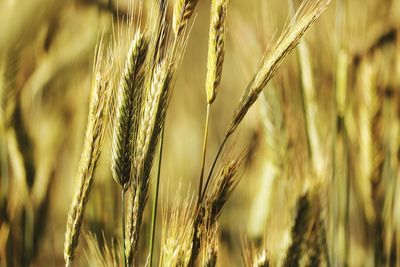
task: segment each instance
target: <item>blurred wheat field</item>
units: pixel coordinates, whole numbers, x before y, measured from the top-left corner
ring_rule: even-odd
[[[83,0],[67,1],[45,0],[0,0],[0,266],[350,266],[400,266],[400,167],[400,0],[144,0]]]

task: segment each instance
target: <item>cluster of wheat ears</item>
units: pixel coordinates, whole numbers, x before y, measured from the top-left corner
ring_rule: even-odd
[[[302,0],[34,0],[0,0],[0,266],[130,266],[363,266],[398,266],[400,261],[400,76],[400,0]]]
[[[149,254],[147,264],[152,267],[156,213],[159,181],[162,175],[161,166],[164,127],[169,100],[172,95],[176,73],[183,56],[187,40],[190,33],[189,21],[195,10],[197,0],[179,0],[175,1],[172,21],[167,21],[166,11],[167,3],[163,0],[155,1],[150,18],[144,27],[140,27],[140,18],[131,19],[128,32],[132,37],[125,58],[124,68],[119,68],[113,53],[118,47],[118,36],[114,39],[115,44],[105,50],[101,42],[97,48],[91,93],[90,109],[84,143],[77,175],[77,186],[69,214],[65,236],[64,255],[66,266],[71,266],[78,243],[85,210],[104,138],[109,128],[112,140],[111,167],[113,179],[121,186],[122,207],[121,216],[122,224],[123,262],[125,266],[135,266],[138,262],[138,246],[141,235],[140,230],[144,211],[148,199],[151,180],[150,172],[152,168],[157,149],[159,146],[158,174],[155,178],[156,188],[153,204],[153,220]],[[281,35],[268,51],[255,74],[243,92],[209,172],[205,173],[208,127],[212,105],[218,94],[223,68],[227,31],[228,0],[212,0],[205,89],[207,97],[207,108],[201,169],[199,177],[198,194],[193,205],[187,205],[186,210],[180,215],[172,214],[168,232],[163,234],[160,256],[160,266],[194,266],[200,254],[201,266],[215,266],[218,252],[218,219],[224,206],[239,180],[237,173],[246,152],[240,152],[236,157],[233,151],[229,151],[219,170],[213,173],[227,142],[233,134],[266,85],[271,79],[284,59],[296,46],[305,32],[328,6],[330,0],[314,0],[304,1],[286,27]],[[299,248],[295,237],[292,246],[288,252],[288,261]],[[305,197],[301,202],[305,207],[308,201]],[[256,266],[268,266],[266,261]]]

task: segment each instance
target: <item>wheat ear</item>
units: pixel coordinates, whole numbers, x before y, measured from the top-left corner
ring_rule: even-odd
[[[265,86],[274,75],[278,68],[286,57],[296,46],[306,31],[315,21],[327,7],[331,0],[308,0],[301,5],[295,17],[279,38],[275,45],[271,48],[270,52],[262,62],[261,66],[247,87],[239,102],[227,131],[227,135],[231,135],[235,130],[246,114],[251,106],[252,106]]]
[[[179,36],[186,26],[189,20],[193,13],[198,0],[176,0],[174,8],[172,26],[175,36]]]
[[[227,21],[227,12],[228,0],[213,0],[211,8],[211,18],[209,35],[208,52],[207,72],[206,83],[207,102],[210,104],[214,101],[216,96],[221,79],[222,74],[222,70],[225,52],[226,35]]]
[[[102,50],[101,45],[97,52],[94,74],[95,76],[91,88],[91,98],[87,125],[84,144],[79,164],[77,176],[77,182],[78,182],[72,204],[68,216],[67,226],[65,235],[64,252],[64,258],[66,262],[66,266],[71,266],[74,256],[74,251],[77,246],[83,219],[85,207],[88,200],[90,191],[101,150],[102,142],[104,135],[106,126],[105,124],[109,97],[109,93],[107,81],[107,68],[104,72],[102,68]]]
[[[193,240],[193,245],[191,259],[191,264],[194,264],[202,246],[201,242],[201,238],[207,236],[215,226],[220,215],[228,199],[239,181],[239,177],[237,175],[238,170],[246,154],[247,153],[242,153],[235,159],[224,162],[220,170],[215,177],[215,182],[211,191],[209,194],[201,196],[201,202],[197,202],[197,208],[195,212],[195,217],[193,227],[194,231]]]
[[[111,161],[111,168],[113,177],[124,189],[130,180],[132,161],[133,147],[133,140],[135,140],[138,126],[142,101],[144,76],[144,64],[148,45],[148,41],[143,33],[137,31],[131,43],[127,57],[124,70],[122,74],[117,94],[116,113],[116,117],[114,126],[113,137]]]
[[[122,73],[117,93],[116,110],[113,132],[111,160],[111,168],[113,177],[122,187],[122,239],[125,240],[125,193],[131,179],[131,171],[133,155],[133,142],[136,138],[137,129],[138,127],[142,103],[144,76],[145,78],[145,69],[144,65],[148,48],[148,40],[143,32],[137,31],[131,42],[127,56],[124,69]],[[126,263],[125,248],[124,251],[124,263]]]

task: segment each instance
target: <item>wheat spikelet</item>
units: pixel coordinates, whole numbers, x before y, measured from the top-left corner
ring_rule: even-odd
[[[175,36],[179,36],[184,28],[185,28],[189,20],[193,13],[198,0],[176,0],[174,8],[172,25]]]
[[[237,172],[243,160],[244,154],[242,154],[236,159],[232,160],[229,162],[224,163],[222,167],[217,175],[214,185],[210,192],[206,197],[205,201],[206,205],[206,217],[214,224],[220,215],[225,204],[239,181],[237,176]]]
[[[229,0],[213,0],[211,8],[211,18],[209,35],[208,54],[207,70],[206,85],[207,101],[210,105],[214,101],[216,96],[221,79],[225,51],[227,20],[227,7]]]
[[[276,71],[284,59],[296,46],[306,31],[315,21],[327,7],[331,0],[310,0],[303,3],[292,22],[289,25],[283,32],[276,43],[272,46],[271,51],[262,62],[261,66],[245,90],[236,109],[232,120],[228,128],[227,136],[231,135],[235,130],[246,114],[249,109],[254,103],[265,86],[274,75]]]
[[[142,214],[139,210],[139,199],[141,194],[139,186],[136,190],[131,186],[128,191],[128,196],[130,201],[128,203],[129,207],[128,211],[126,229],[126,234],[124,242],[125,242],[125,249],[126,261],[129,266],[134,266],[135,264],[137,249],[139,238],[140,223],[142,218]]]
[[[201,252],[202,250],[201,265],[203,267],[212,267],[216,266],[217,259],[218,245],[219,240],[218,239],[218,225],[217,223],[210,227],[206,227],[205,232],[203,234],[204,240],[202,240],[202,245]]]
[[[124,188],[130,179],[132,160],[133,145],[132,143],[136,136],[142,99],[142,88],[144,80],[144,65],[148,44],[146,37],[141,32],[137,31],[134,38],[131,42],[124,69],[118,89],[117,98],[114,130],[113,135],[111,166],[113,178]]]
[[[68,216],[67,226],[65,235],[64,252],[64,258],[66,262],[66,266],[71,266],[74,256],[74,251],[77,246],[84,214],[85,207],[88,200],[90,191],[101,150],[102,142],[106,126],[105,124],[108,105],[109,93],[107,81],[107,73],[109,66],[102,66],[102,50],[101,44],[97,54],[94,72],[95,79],[93,79],[89,112],[87,125],[84,144],[79,164],[77,176],[77,182],[78,182],[72,204]]]

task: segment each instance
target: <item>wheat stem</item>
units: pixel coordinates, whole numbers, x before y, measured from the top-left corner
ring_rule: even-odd
[[[159,186],[161,173],[162,155],[163,151],[164,135],[164,128],[163,126],[160,138],[160,148],[159,153],[158,168],[157,177],[154,195],[152,211],[151,231],[150,240],[150,256],[149,267],[152,267],[153,254],[154,248],[155,233],[156,227],[157,209],[159,190]]]
[[[126,257],[125,248],[126,248],[124,240],[125,240],[125,196],[126,190],[123,188],[121,192],[122,208],[121,214],[122,226],[122,232],[123,250],[123,266],[126,267]]]
[[[204,189],[201,196],[200,201],[201,202],[204,198],[206,191],[210,181],[217,162],[226,143],[231,134],[227,133],[229,134],[226,134],[223,141],[220,146],[218,151],[215,157],[205,184]]]
[[[203,180],[206,156],[207,145],[208,135],[209,121],[210,113],[210,109],[211,105],[209,102],[207,105],[207,109],[205,122],[204,135],[203,147],[202,154],[202,159],[200,176],[198,194],[198,201],[199,203],[202,197]]]

